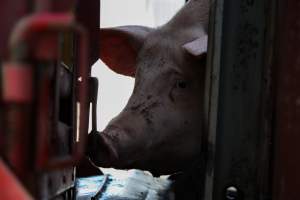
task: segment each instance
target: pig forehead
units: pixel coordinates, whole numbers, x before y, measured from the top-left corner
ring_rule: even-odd
[[[175,41],[170,39],[171,38],[156,38],[152,40],[147,40],[143,46],[143,47],[139,54],[138,59],[138,65],[146,67],[160,67],[158,68],[166,67],[171,66],[169,65],[180,67],[184,64],[184,52],[180,45]]]

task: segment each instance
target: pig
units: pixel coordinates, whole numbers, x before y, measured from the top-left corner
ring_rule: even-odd
[[[100,29],[100,58],[105,63],[115,72],[135,78],[135,86],[127,104],[120,114],[111,120],[103,132],[90,134],[88,140],[88,155],[94,164],[101,167],[111,167],[119,169],[139,169],[149,171],[157,175],[170,174],[187,169],[194,160],[201,156],[201,142],[203,134],[204,88],[206,57],[208,36],[207,32],[209,8],[209,0],[190,0],[171,20],[161,27],[153,28],[138,26],[126,26]]]

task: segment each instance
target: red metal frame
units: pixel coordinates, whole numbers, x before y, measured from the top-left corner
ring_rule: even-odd
[[[28,200],[33,199],[21,184],[15,176],[9,169],[1,159],[0,160],[0,184],[1,190],[0,195],[0,199],[7,200],[17,200],[15,199],[22,200]]]
[[[7,63],[5,63],[2,68],[3,72],[4,79],[3,82],[3,101],[8,102],[15,102],[19,103],[30,102],[32,101],[33,93],[32,89],[33,81],[33,76],[32,69],[28,67],[20,67],[13,64]]]
[[[5,109],[1,111],[0,120],[5,119],[1,125],[1,147],[0,158],[4,157],[9,166],[26,187],[36,197],[38,187],[27,185],[34,183],[27,179],[34,178],[34,181],[45,180],[40,189],[49,189],[43,188],[47,184],[46,180],[54,180],[54,187],[59,189],[60,181],[67,177],[66,187],[75,178],[73,168],[83,156],[88,127],[89,97],[89,84],[90,68],[89,63],[96,58],[91,59],[88,37],[95,36],[91,30],[95,33],[99,26],[90,22],[99,22],[99,8],[95,10],[98,15],[96,20],[90,20],[88,31],[79,24],[77,18],[84,19],[76,13],[76,18],[71,12],[74,7],[73,0],[56,1],[46,0],[28,1],[24,0],[16,3],[5,1],[2,7],[5,21],[8,21],[0,32],[0,62],[2,66],[0,71],[1,91],[0,105]],[[70,156],[56,157],[50,153],[49,134],[49,107],[51,92],[53,87],[49,75],[42,73],[42,77],[36,77],[36,70],[42,65],[36,65],[36,60],[55,62],[60,60],[59,43],[61,33],[72,33],[76,39],[76,58],[73,74],[75,87],[74,91],[76,102],[80,102],[80,108],[73,113],[80,113],[79,128],[79,142],[73,141]],[[86,15],[89,11],[85,9],[80,9],[80,15]],[[36,13],[21,19],[25,14],[35,10]],[[8,183],[0,178],[0,188]],[[7,192],[13,195],[14,189]],[[33,110],[37,111],[33,119]],[[93,48],[97,52],[93,53],[98,56],[98,52]],[[98,40],[98,36],[93,40]],[[2,161],[1,165],[5,165]],[[15,24],[20,19],[19,23]]]
[[[37,165],[39,169],[53,168],[57,168],[75,165],[79,161],[83,154],[84,150],[85,140],[87,133],[87,116],[88,88],[89,68],[87,64],[87,38],[86,33],[83,28],[75,23],[72,15],[64,14],[37,14],[24,19],[18,24],[13,33],[10,44],[12,51],[12,59],[26,58],[30,53],[30,51],[24,52],[20,55],[19,50],[20,46],[25,46],[30,50],[27,44],[33,44],[31,41],[37,36],[44,33],[49,33],[57,37],[56,33],[67,31],[72,31],[78,34],[79,38],[79,58],[80,56],[77,77],[81,77],[81,81],[76,84],[78,88],[77,101],[80,102],[80,116],[80,121],[79,142],[74,145],[73,151],[70,157],[57,160],[52,159],[49,154],[48,135],[49,135],[47,127],[49,122],[48,115],[49,111],[48,104],[50,93],[49,89],[50,87],[47,77],[42,78],[41,87],[40,105],[38,109],[38,125],[37,130],[38,134],[38,138],[36,143],[37,147]],[[4,100],[9,100],[8,97],[15,95],[16,101],[33,98],[30,94],[33,95],[31,91],[33,86],[30,82],[24,83],[29,77],[33,77],[33,69],[28,67],[20,66],[13,67],[9,66],[5,66],[4,75],[6,81],[4,85],[5,96]],[[48,47],[46,53],[38,54],[41,57],[36,57],[36,59],[47,60],[58,60],[57,46],[52,44],[53,41],[46,38],[44,45],[34,45],[39,49],[34,49],[34,52],[43,52],[43,49],[38,47]],[[16,77],[19,76],[26,80],[18,79],[14,81],[10,77]],[[41,41],[34,43],[36,44],[40,44]],[[24,90],[24,86],[26,86],[27,90]],[[22,92],[15,93],[18,91],[24,91]],[[15,91],[10,93],[7,91]]]
[[[12,30],[18,20],[23,17],[29,12],[30,8],[30,6],[26,0],[2,0],[1,3],[0,9],[1,17],[1,25],[0,36],[1,34],[0,41],[0,59],[3,59],[7,58],[8,54],[8,39],[10,36]]]

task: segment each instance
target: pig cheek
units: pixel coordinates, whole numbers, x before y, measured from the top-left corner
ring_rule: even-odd
[[[164,123],[161,124],[164,129],[165,130],[161,132],[160,137],[158,136],[161,140],[159,146],[164,146],[171,147],[172,155],[176,155],[183,154],[187,155],[194,154],[194,151],[199,151],[199,147],[201,142],[201,121],[198,115],[194,115],[191,113],[187,113],[179,112],[174,116],[170,116],[171,119],[166,119]]]

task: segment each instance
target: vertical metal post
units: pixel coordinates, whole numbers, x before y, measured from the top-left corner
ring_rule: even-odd
[[[205,96],[205,107],[204,105],[206,115],[205,118],[205,129],[208,134],[205,139],[207,142],[206,146],[207,160],[206,169],[207,169],[204,186],[204,199],[211,200],[213,199],[214,167],[215,162],[216,134],[216,129],[218,105],[219,85],[220,68],[222,39],[223,13],[223,8],[224,0],[219,0],[217,1],[211,1],[210,23],[209,28],[209,40],[208,59],[206,75]]]
[[[210,34],[207,79],[206,83],[207,98],[206,102],[207,138],[208,144],[207,148],[208,158],[206,175],[204,200],[240,199],[249,200],[266,199],[269,194],[268,182],[269,176],[269,156],[270,144],[269,131],[264,129],[269,120],[266,116],[267,99],[269,98],[268,62],[271,49],[268,41],[272,35],[271,31],[272,27],[269,23],[269,19],[273,12],[274,1],[268,0],[214,0],[212,8]]]
[[[274,156],[274,167],[273,192],[273,200],[298,200],[300,196],[299,188],[300,182],[300,175],[299,171],[300,167],[300,156],[299,158],[300,147],[299,143],[300,139],[300,11],[300,4],[298,0],[278,0],[278,10],[276,34],[277,34],[276,41],[274,61],[274,84],[276,87],[276,96],[274,128],[275,137]]]

